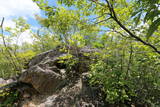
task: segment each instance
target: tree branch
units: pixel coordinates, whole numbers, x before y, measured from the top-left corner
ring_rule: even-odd
[[[105,21],[107,21],[112,18],[110,16],[109,18],[102,20],[98,22],[94,23],[95,25],[101,23]]]
[[[8,48],[8,47],[5,40],[4,32],[3,28],[4,18],[3,16],[0,27],[3,41],[3,45],[4,45],[6,52],[7,50],[7,55],[5,52],[4,55],[7,59],[8,61],[9,59],[11,63],[15,69],[15,70],[19,70],[19,69],[14,61],[13,56],[9,49]],[[7,56],[8,54],[9,56],[10,57]]]
[[[110,13],[105,13],[100,16],[96,17],[92,19],[89,20],[95,20],[102,17],[107,14],[108,16],[109,14]]]
[[[129,37],[118,31],[114,30],[112,32],[118,33],[123,37],[129,38]]]
[[[108,0],[104,0],[106,1],[111,14],[111,18],[124,30],[133,38],[147,46],[151,47],[156,53],[160,54],[160,52],[156,47],[149,43],[143,40],[139,37],[134,34],[121,23],[118,19],[115,12],[112,4],[110,4]]]
[[[4,46],[7,47],[5,40],[3,27],[4,19],[4,18],[3,16],[0,27],[1,29],[2,38]]]

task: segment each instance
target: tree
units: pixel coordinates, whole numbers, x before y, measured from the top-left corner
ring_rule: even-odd
[[[22,50],[20,45],[18,44],[18,40],[22,33],[29,29],[29,23],[28,25],[24,19],[20,17],[20,18],[12,20],[14,21],[16,26],[15,28],[7,27],[4,28],[3,26],[4,22],[3,24],[4,20],[5,22],[4,18],[2,19],[1,26],[1,32],[0,37],[2,38],[3,44],[0,45],[0,52],[1,50],[0,57],[0,76],[4,77],[9,77],[15,75],[21,71],[22,71],[23,67],[24,67],[24,63],[26,63],[27,59],[31,58],[32,57],[30,53],[30,56],[25,55],[25,57],[23,57],[24,53],[25,50]],[[21,52],[21,56],[20,54]]]
[[[151,3],[150,0],[146,1],[142,0],[135,0],[135,2],[128,3],[126,0],[115,0],[117,1],[111,0],[103,0],[105,1],[97,0],[84,0],[78,1],[80,0],[74,1],[76,2],[65,0],[59,0],[60,3],[64,3],[65,5],[69,6],[73,5],[80,9],[83,7],[85,9],[81,9],[86,12],[88,8],[88,10],[92,9],[94,11],[90,11],[89,15],[93,14],[98,16],[98,21],[100,18],[103,19],[99,21],[101,23],[106,23],[107,20],[111,19],[115,21],[123,30],[129,34],[129,36],[136,40],[153,49],[153,50],[159,54],[160,54],[160,52],[157,47],[150,43],[144,40],[140,37],[135,34],[129,28],[125,27],[128,26],[128,21],[132,19],[126,19],[126,16],[131,17],[131,15],[136,17],[136,20],[132,21],[136,23],[137,23],[141,17],[141,15],[145,14],[146,10],[150,15],[147,14],[146,13],[146,17],[142,18],[144,19],[144,21],[149,20],[153,21],[154,18],[155,20],[157,16],[158,18],[159,13],[158,6],[159,8],[158,2],[160,1],[154,0]],[[147,38],[151,36],[156,29],[158,28],[159,24],[159,18],[153,22],[150,27],[148,32],[146,35]],[[134,12],[131,11],[133,5],[133,8],[138,8],[140,9],[138,11]],[[130,24],[129,27],[133,28],[133,25]],[[138,14],[137,18],[135,15],[137,15],[134,13],[138,13]],[[137,7],[137,1],[139,5],[138,5],[139,7]],[[124,15],[124,12],[126,12],[126,15]],[[153,11],[150,13],[150,10]],[[151,15],[151,14],[155,14],[153,15]],[[140,8],[141,7],[142,5],[142,8]],[[125,23],[123,22],[126,21]],[[146,6],[148,7],[145,7]],[[125,16],[122,16],[123,15]]]

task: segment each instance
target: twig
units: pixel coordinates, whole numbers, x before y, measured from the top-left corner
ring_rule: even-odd
[[[132,41],[131,44],[129,57],[128,66],[127,66],[126,79],[127,79],[130,69],[130,65],[132,64],[132,58],[133,52]]]
[[[16,64],[14,63],[14,59],[11,57],[13,57],[11,52],[9,50],[5,41],[4,32],[3,28],[4,20],[4,16],[2,19],[1,25],[0,25],[2,37],[3,41],[3,46],[4,44],[5,49],[7,52],[9,56],[8,58],[7,54],[4,54],[4,55],[7,59],[8,60],[12,61],[11,62],[11,63],[16,70],[18,70],[18,68]]]
[[[95,20],[102,17],[107,14],[109,15],[109,13],[105,13],[100,16],[96,17],[92,19],[89,20]]]
[[[98,22],[94,23],[95,25],[101,23],[105,21],[107,21],[112,18],[110,16],[109,18],[102,20]]]
[[[115,32],[118,33],[123,37],[130,38],[128,37],[122,33],[118,31],[114,30],[111,32]]]
[[[1,23],[1,25],[0,25],[2,37],[4,46],[7,47],[5,40],[3,27],[4,19],[4,18],[3,16]]]

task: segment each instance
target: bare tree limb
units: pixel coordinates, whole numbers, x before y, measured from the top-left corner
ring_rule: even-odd
[[[15,69],[15,70],[19,70],[19,69],[14,61],[12,54],[8,48],[8,47],[5,40],[4,32],[3,27],[4,22],[4,18],[3,16],[0,27],[1,31],[2,38],[3,40],[3,44],[5,48],[5,49],[7,52],[9,56],[8,58],[7,54],[4,53],[4,55],[7,59],[8,61],[9,59],[11,63]],[[2,51],[3,53],[3,50]]]
[[[132,63],[133,50],[132,41],[131,42],[130,51],[128,63],[126,75],[126,80],[128,76],[129,75],[130,67]]]
[[[7,47],[5,40],[3,27],[4,19],[4,18],[3,16],[0,27],[1,29],[2,38],[4,46]]]

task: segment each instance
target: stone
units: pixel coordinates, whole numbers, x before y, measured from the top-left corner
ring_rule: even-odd
[[[46,52],[40,54],[36,56],[29,62],[28,69],[27,69],[23,72],[22,73],[19,79],[20,82],[22,82],[30,84],[39,92],[43,94],[48,94],[52,93],[58,88],[59,84],[61,84],[62,80],[64,83],[64,77],[66,73],[66,65],[64,64],[58,63],[59,59],[59,57],[64,56],[68,53],[60,51],[60,48],[55,48],[57,49],[50,50]],[[86,56],[83,56],[83,54],[86,50],[87,53],[93,51],[90,49],[83,49],[79,51],[81,53],[77,53],[79,54],[78,57],[76,53],[76,56],[74,56],[79,58],[80,62],[77,64],[76,64],[74,68],[75,68],[76,72],[80,73],[89,71],[88,70],[89,60]],[[75,55],[74,49],[72,54],[71,52],[71,54]],[[79,71],[80,69],[80,72]]]
[[[95,49],[91,49],[86,47],[83,49],[75,50],[75,48],[71,48],[70,52],[74,57],[72,58],[77,58],[79,62],[74,65],[73,64],[73,68],[69,69],[71,71],[68,71],[67,67],[69,66],[64,63],[59,63],[59,57],[67,55],[67,53],[65,52],[60,51],[60,47],[40,54],[36,56],[29,62],[28,67],[28,68],[23,71],[20,76],[18,80],[18,82],[28,84],[35,89],[38,94],[31,93],[27,90],[22,92],[24,100],[20,102],[21,107],[91,107],[100,106],[104,105],[104,103],[101,96],[97,96],[100,94],[94,93],[94,89],[90,86],[88,80],[89,80],[88,76],[89,66],[91,62],[91,56],[85,56],[84,53],[92,53],[98,51]]]
[[[15,81],[12,79],[5,80],[2,78],[0,78],[0,86],[3,86],[11,83]]]
[[[62,76],[59,74],[51,70],[47,69],[43,69],[37,65],[35,66],[34,66],[28,69],[28,71],[23,73],[19,79],[20,82],[22,82],[30,84],[40,93],[43,94],[48,94],[53,93],[62,80]]]
[[[1,85],[6,84],[6,81],[2,78],[0,78],[0,83]]]

